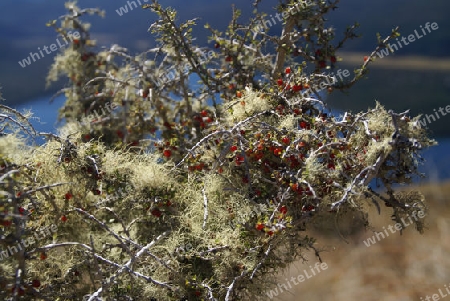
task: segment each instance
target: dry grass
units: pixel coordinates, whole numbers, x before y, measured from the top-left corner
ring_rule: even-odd
[[[312,278],[292,287],[291,291],[285,292],[272,299],[281,301],[316,300],[366,300],[400,301],[419,300],[427,296],[438,293],[438,289],[442,289],[445,294],[445,285],[450,284],[450,260],[447,256],[450,252],[450,241],[447,236],[450,231],[450,208],[447,203],[450,187],[450,182],[440,184],[420,186],[418,190],[423,192],[428,202],[429,210],[426,223],[427,228],[422,236],[411,226],[400,236],[399,231],[368,247],[362,241],[375,234],[369,230],[363,231],[348,238],[348,244],[338,237],[326,240],[328,252],[322,252],[322,260],[328,264],[328,269],[318,274]],[[300,262],[290,268],[285,274],[280,276],[280,283],[286,283],[286,278],[296,277],[315,263],[316,259],[313,254],[308,254],[309,262],[305,263]],[[384,207],[380,217],[374,211],[370,221],[375,230],[381,231],[383,226],[395,225],[390,219],[388,208]],[[325,238],[319,238],[319,243],[325,243]]]

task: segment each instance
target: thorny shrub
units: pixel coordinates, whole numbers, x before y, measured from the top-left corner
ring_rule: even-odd
[[[27,120],[31,117],[1,105],[0,174],[2,193],[0,199],[0,230],[2,247],[0,266],[0,296],[6,300],[257,300],[274,282],[273,274],[301,257],[306,249],[313,249],[321,259],[314,239],[304,234],[311,219],[323,212],[339,215],[350,210],[363,213],[365,204],[384,204],[392,209],[396,220],[415,210],[427,210],[419,193],[407,197],[394,192],[393,184],[410,183],[421,159],[419,150],[434,144],[417,122],[419,118],[386,110],[380,105],[361,113],[329,114],[318,88],[322,82],[328,82],[327,93],[347,90],[364,76],[377,51],[398,35],[397,29],[383,39],[349,80],[337,80],[329,74],[339,62],[337,53],[347,40],[355,37],[356,24],[347,28],[341,40],[337,40],[335,29],[325,26],[324,17],[340,1],[280,1],[276,13],[283,18],[283,31],[278,37],[263,25],[267,16],[257,10],[260,1],[255,1],[255,14],[246,24],[239,21],[240,11],[233,8],[233,16],[227,31],[221,32],[210,28],[211,48],[196,46],[191,33],[196,20],[178,22],[174,9],[164,8],[155,0],[143,7],[155,13],[159,19],[148,28],[157,37],[158,47],[134,56],[116,44],[109,49],[97,50],[86,23],[81,20],[86,14],[104,14],[98,9],[79,9],[74,2],[66,4],[67,14],[47,24],[64,36],[70,31],[77,30],[82,36],[57,56],[48,76],[48,83],[66,75],[70,83],[59,92],[68,98],[59,115],[66,120],[58,135],[36,132]],[[57,225],[57,232],[38,241],[30,241],[35,231],[53,224]],[[40,147],[26,142],[42,135],[49,140]],[[369,187],[375,181],[386,193],[376,192]],[[199,81],[194,90],[191,83],[194,76]],[[418,222],[416,229],[422,231],[424,226]],[[20,247],[24,239],[29,247]]]

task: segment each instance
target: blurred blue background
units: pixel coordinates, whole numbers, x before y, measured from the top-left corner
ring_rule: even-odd
[[[380,33],[383,37],[389,34],[394,26],[400,26],[400,33],[405,36],[413,33],[427,22],[438,22],[439,28],[387,57],[374,62],[366,79],[358,83],[349,94],[333,93],[327,101],[333,109],[359,111],[375,106],[375,99],[390,109],[397,111],[411,110],[413,116],[420,114],[432,114],[434,109],[450,105],[450,58],[448,54],[450,43],[450,20],[448,16],[450,2],[443,0],[427,1],[417,0],[382,0],[376,1],[342,0],[337,9],[329,15],[329,25],[334,27],[339,34],[356,21],[362,24],[358,31],[363,37],[348,42],[338,55],[344,59],[337,67],[353,71],[376,46],[376,32]],[[11,1],[1,0],[0,5],[0,83],[6,104],[19,109],[31,108],[40,121],[34,120],[40,130],[54,131],[57,111],[64,101],[60,96],[50,105],[49,100],[53,93],[65,85],[65,81],[56,84],[45,90],[45,78],[56,52],[47,55],[24,68],[18,63],[42,47],[56,42],[56,34],[53,29],[45,26],[47,22],[65,13],[63,0],[33,0]],[[90,0],[79,0],[79,7],[97,7],[106,10],[106,18],[91,16],[83,20],[92,23],[92,37],[97,40],[99,45],[109,46],[116,43],[128,48],[133,53],[138,53],[155,45],[154,37],[146,31],[155,18],[150,11],[132,7],[131,1],[117,0],[110,1]],[[213,47],[207,43],[207,33],[202,26],[207,23],[218,29],[225,29],[231,16],[231,5],[235,2],[237,7],[242,9],[242,23],[251,15],[253,0],[230,1],[182,0],[161,0],[162,5],[175,7],[179,12],[179,20],[200,17],[199,24],[194,32],[199,45]],[[427,181],[437,181],[450,178],[450,159],[448,155],[450,148],[450,116],[445,116],[429,124],[431,136],[439,141],[440,145],[424,152],[427,162],[422,170],[428,174]],[[263,0],[259,8],[271,14],[278,1]],[[279,24],[271,28],[271,34],[281,30]],[[139,0],[143,5],[146,0]]]

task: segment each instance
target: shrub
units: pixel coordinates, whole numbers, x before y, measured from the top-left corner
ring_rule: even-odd
[[[283,17],[283,31],[278,38],[263,26],[266,15],[258,12],[245,24],[239,21],[240,12],[235,9],[228,29],[223,33],[206,26],[210,30],[213,49],[197,46],[191,32],[196,20],[178,23],[174,9],[163,7],[155,0],[143,7],[157,14],[158,19],[150,28],[160,45],[139,55],[132,55],[124,48],[117,45],[97,52],[87,24],[80,20],[87,14],[104,14],[97,9],[79,9],[74,2],[66,4],[68,14],[48,24],[64,35],[73,30],[80,31],[80,37],[56,57],[48,77],[49,83],[65,75],[70,81],[62,91],[67,99],[59,114],[67,121],[58,134],[37,133],[28,122],[29,117],[2,105],[3,136],[0,140],[2,192],[0,202],[1,242],[9,252],[2,252],[0,287],[3,299],[119,300],[253,300],[264,295],[276,272],[302,257],[304,250],[313,249],[321,259],[314,240],[304,233],[312,219],[323,212],[338,215],[349,210],[365,214],[364,204],[384,202],[398,219],[414,211],[427,209],[420,198],[401,196],[393,191],[394,184],[410,183],[420,161],[420,149],[434,144],[417,122],[418,118],[386,110],[379,104],[365,112],[335,116],[328,113],[320,89],[326,88],[327,93],[348,89],[365,75],[374,51],[349,80],[338,79],[329,72],[338,64],[337,53],[346,40],[356,37],[357,24],[347,28],[342,39],[337,41],[335,30],[325,26],[324,17],[339,1],[283,1],[277,8],[277,15]],[[42,146],[28,145],[25,139],[43,136],[49,140]],[[380,49],[399,34],[396,29],[375,48]],[[386,196],[369,188],[373,180],[385,188]],[[191,83],[195,75],[199,81],[195,89]]]

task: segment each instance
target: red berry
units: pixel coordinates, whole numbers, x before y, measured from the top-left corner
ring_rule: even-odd
[[[278,79],[277,81],[277,85],[282,86],[283,84],[283,80],[282,79]]]
[[[273,151],[274,155],[279,156],[282,154],[282,149],[280,148],[275,148]]]
[[[208,112],[206,110],[202,110],[200,113],[202,117],[207,117],[208,116]]]
[[[265,228],[264,224],[260,223],[259,222],[256,226],[256,229],[260,231],[264,229]]]
[[[47,254],[46,256],[45,252],[41,252],[40,254],[40,258],[41,260],[45,260],[47,258]]]
[[[18,210],[21,215],[23,215],[26,210],[22,207],[19,207]]]
[[[0,224],[5,227],[7,227],[11,226],[12,222],[11,220],[2,220]]]
[[[297,85],[297,84],[293,86],[292,89],[294,92],[298,92],[302,90],[303,89],[302,85]]]
[[[322,61],[319,61],[319,66],[321,69],[326,68],[327,65],[325,61],[324,60],[320,60]]]
[[[242,97],[242,92],[241,91],[237,91],[236,94],[237,97],[240,98]]]
[[[364,61],[365,63],[368,59],[368,56],[364,56]]]
[[[245,160],[243,156],[241,155],[237,155],[235,158],[236,165],[241,165]]]
[[[234,59],[230,56],[227,56],[225,59],[226,62],[230,62]]]
[[[235,151],[238,149],[237,146],[234,145],[230,147],[230,151],[234,152]]]
[[[166,148],[163,152],[163,156],[167,158],[170,158],[172,154],[171,150],[167,149]]]
[[[61,220],[62,222],[66,222],[67,220],[67,218],[64,214],[62,217],[61,215]]]
[[[64,197],[66,200],[70,200],[73,196],[70,192],[67,192]]]
[[[220,44],[219,43],[215,43],[214,47],[217,49],[220,48]]]
[[[152,210],[151,213],[153,215],[157,217],[160,217],[162,215],[161,211],[157,208],[156,208]]]
[[[331,63],[336,63],[337,60],[335,56],[331,56],[330,59]]]
[[[77,45],[81,42],[77,39],[74,39],[73,42],[73,43]]]
[[[285,69],[285,73],[288,74],[292,73],[291,72],[291,68],[289,67],[288,67]]]
[[[287,212],[287,207],[286,206],[282,206],[280,209],[280,211],[282,214],[286,214]]]
[[[41,284],[39,280],[35,279],[33,280],[32,281],[31,286],[36,288],[40,287]]]
[[[287,137],[283,137],[282,140],[283,143],[287,145],[290,143],[290,139]]]
[[[301,121],[300,123],[300,127],[303,129],[307,128],[307,123],[305,121]]]

